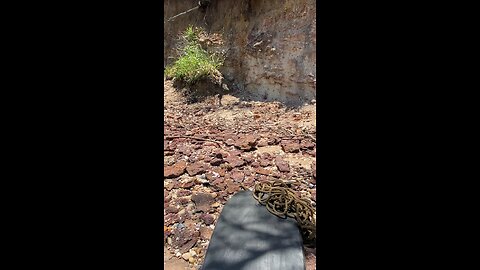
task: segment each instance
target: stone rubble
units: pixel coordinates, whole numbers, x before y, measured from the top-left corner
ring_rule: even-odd
[[[315,106],[309,105],[295,109],[287,108],[276,102],[237,101],[227,105],[218,105],[215,101],[207,100],[197,103],[187,104],[173,87],[170,81],[165,81],[164,126],[164,210],[164,251],[169,261],[164,265],[189,265],[190,269],[197,269],[202,263],[214,227],[224,205],[231,196],[242,189],[241,184],[250,189],[257,183],[274,179],[295,182],[292,186],[298,194],[310,199],[314,206],[316,201],[316,155]],[[315,260],[315,252],[309,252],[308,260]]]

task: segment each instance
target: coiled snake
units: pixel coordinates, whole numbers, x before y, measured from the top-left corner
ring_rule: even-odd
[[[287,186],[288,185],[280,180],[260,182],[254,186],[253,197],[261,204],[265,206],[269,212],[281,218],[295,218],[300,229],[305,246],[310,247],[315,247],[316,241],[316,211],[306,199],[298,198],[292,189]]]

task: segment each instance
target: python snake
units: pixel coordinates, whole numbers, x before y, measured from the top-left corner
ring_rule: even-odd
[[[269,212],[281,218],[295,218],[299,227],[305,246],[310,247],[315,247],[316,243],[316,212],[309,201],[302,198],[298,198],[292,189],[287,184],[280,180],[258,182],[254,187],[253,196],[259,203],[265,206]]]

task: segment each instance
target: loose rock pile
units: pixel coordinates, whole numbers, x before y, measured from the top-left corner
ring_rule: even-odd
[[[295,110],[287,109],[278,103],[250,102],[241,101],[231,96],[224,96],[221,103],[213,97],[200,103],[187,104],[181,95],[173,89],[170,81],[165,81],[164,135],[164,217],[165,269],[182,269],[190,265],[190,269],[197,269],[201,264],[216,222],[226,201],[243,186],[252,189],[256,183],[277,179],[288,181],[295,181],[294,189],[297,196],[309,198],[315,207],[316,195],[316,157],[315,108],[312,104]],[[308,261],[315,259],[314,252],[310,250],[307,258],[307,265],[315,265]]]

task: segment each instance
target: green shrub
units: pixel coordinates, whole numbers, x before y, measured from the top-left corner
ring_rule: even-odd
[[[202,78],[209,77],[216,79],[221,76],[221,75],[218,69],[223,63],[223,58],[217,55],[210,54],[202,48],[198,41],[202,30],[198,28],[194,28],[190,25],[182,34],[183,41],[182,46],[180,49],[181,55],[174,63],[172,66],[168,66],[165,71],[166,76],[181,80],[182,80],[188,84],[192,84]]]

